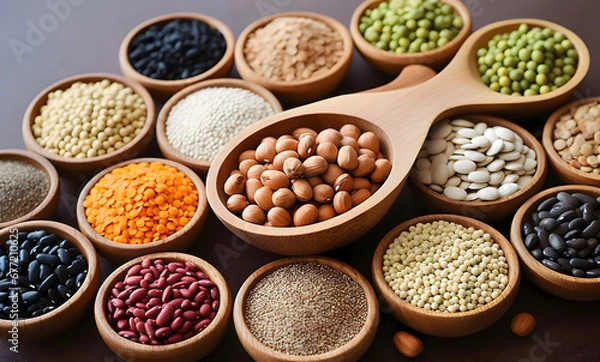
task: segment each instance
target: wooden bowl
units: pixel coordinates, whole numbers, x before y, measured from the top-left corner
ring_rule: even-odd
[[[587,103],[600,101],[600,97],[592,97],[575,101],[567,104],[557,110],[551,114],[544,126],[542,137],[542,143],[548,158],[554,170],[561,180],[567,183],[585,184],[593,186],[600,185],[600,174],[596,174],[582,171],[572,166],[565,161],[561,157],[553,146],[554,138],[553,132],[556,124],[562,116],[568,114],[579,106]]]
[[[397,74],[406,66],[412,64],[419,64],[426,65],[438,71],[448,63],[469,35],[471,31],[472,23],[471,16],[467,7],[460,0],[440,0],[453,7],[455,15],[459,15],[463,21],[463,27],[456,37],[443,46],[423,53],[412,53],[400,54],[380,49],[374,46],[366,40],[359,30],[360,20],[366,10],[376,8],[381,2],[389,0],[367,0],[360,4],[354,12],[350,24],[350,33],[358,50],[366,60],[376,68],[384,72],[391,74]]]
[[[42,229],[55,234],[61,238],[69,240],[80,252],[84,257],[88,265],[86,278],[75,294],[59,307],[52,311],[37,317],[18,320],[18,340],[29,341],[44,340],[64,333],[75,325],[90,310],[91,304],[100,284],[100,270],[98,258],[93,246],[87,238],[77,230],[67,225],[52,221],[40,220],[35,220],[12,225],[8,228],[0,229],[0,239],[3,243],[18,231],[32,231]],[[1,338],[6,339],[13,338],[11,330],[14,325],[12,320],[0,319]]]
[[[76,208],[77,223],[81,232],[89,238],[99,252],[115,263],[120,263],[145,254],[169,251],[182,251],[190,248],[197,239],[204,225],[208,215],[208,207],[205,192],[204,184],[197,174],[185,166],[169,160],[156,158],[139,158],[117,164],[98,173],[85,185],[78,198]],[[198,206],[194,215],[182,229],[164,239],[144,244],[126,244],[107,239],[96,232],[87,221],[83,204],[86,197],[97,182],[105,175],[117,168],[140,162],[159,162],[165,165],[171,166],[182,172],[191,180],[198,191]]]
[[[235,40],[235,36],[228,26],[219,20],[210,16],[202,14],[189,12],[183,12],[164,15],[150,19],[140,24],[134,28],[126,35],[121,44],[119,51],[119,65],[125,77],[135,80],[141,84],[158,97],[165,98],[192,84],[208,79],[225,77],[229,75],[233,66],[234,60],[233,55]],[[131,64],[128,57],[130,44],[136,36],[151,26],[158,24],[165,23],[177,19],[184,19],[197,20],[205,23],[209,25],[220,32],[223,36],[227,45],[225,52],[220,61],[211,68],[202,73],[195,76],[184,79],[174,80],[167,80],[155,79],[144,75],[138,72]]]
[[[176,161],[192,169],[204,178],[210,166],[211,161],[196,159],[181,152],[169,143],[166,133],[166,125],[167,119],[172,108],[180,101],[190,95],[202,89],[210,87],[231,87],[245,89],[253,92],[265,99],[277,113],[282,111],[282,106],[274,95],[267,89],[257,84],[238,79],[224,78],[208,80],[189,86],[173,95],[163,106],[160,112],[157,120],[156,133],[157,142],[162,153],[166,158]]]
[[[59,184],[60,180],[57,172],[53,165],[46,159],[33,152],[15,149],[10,149],[6,150],[0,150],[0,160],[5,161],[11,160],[16,161],[25,162],[32,165],[45,172],[49,179],[49,187],[48,194],[40,204],[28,213],[22,216],[6,222],[0,222],[0,229],[19,223],[33,219],[47,219],[52,217],[57,209],[60,198],[60,189]]]
[[[127,159],[135,157],[145,152],[153,137],[156,113],[155,104],[150,94],[138,83],[120,76],[102,73],[91,73],[73,76],[59,81],[49,86],[38,94],[29,105],[25,114],[22,125],[22,131],[26,148],[50,160],[58,169],[68,172],[90,174],[96,171]],[[46,104],[49,92],[66,89],[76,82],[97,82],[105,79],[122,84],[132,89],[143,99],[146,107],[146,121],[140,133],[130,142],[118,150],[104,155],[83,159],[63,157],[50,152],[41,147],[36,140],[32,132],[32,127],[35,117],[39,115],[40,108]]]
[[[475,218],[485,222],[491,222],[504,219],[513,214],[519,206],[542,188],[547,174],[547,163],[544,149],[533,135],[521,127],[505,119],[489,115],[462,115],[458,117],[452,117],[466,119],[476,123],[481,121],[486,123],[490,126],[502,126],[511,129],[523,139],[523,143],[535,151],[538,165],[531,181],[526,187],[509,196],[492,201],[480,201],[453,200],[431,189],[418,180],[414,172],[410,173],[409,178],[411,187],[419,197],[426,201],[433,210],[441,212],[459,214]]]
[[[518,258],[509,241],[499,232],[490,226],[477,220],[463,216],[446,214],[434,214],[418,217],[408,220],[397,226],[387,233],[377,246],[372,262],[372,274],[375,288],[391,311],[392,315],[408,327],[429,335],[441,337],[456,337],[468,335],[483,330],[498,320],[509,308],[517,295],[520,279],[520,274]],[[433,221],[443,220],[483,230],[490,234],[492,238],[502,249],[508,265],[508,284],[501,294],[490,303],[465,312],[446,313],[427,310],[415,306],[396,295],[385,280],[382,268],[383,264],[383,258],[390,244],[399,236],[402,231],[408,230],[410,226],[420,223],[434,222]]]
[[[94,308],[94,315],[96,324],[101,337],[108,347],[121,358],[126,361],[197,361],[211,352],[219,343],[226,333],[231,316],[233,298],[225,278],[215,267],[206,261],[193,255],[173,252],[162,252],[141,256],[129,261],[119,267],[108,276],[102,284],[95,299]],[[161,259],[166,262],[175,261],[193,263],[200,271],[204,272],[219,289],[219,299],[220,305],[216,316],[207,328],[194,336],[176,343],[164,345],[148,345],[132,341],[121,336],[112,328],[107,319],[107,311],[108,298],[114,285],[124,278],[129,268],[145,259]]]
[[[520,259],[522,268],[526,277],[539,287],[552,295],[565,299],[579,301],[589,301],[600,300],[600,278],[579,278],[554,271],[544,265],[532,256],[525,246],[522,234],[522,227],[523,223],[531,221],[531,214],[543,200],[552,196],[562,191],[570,193],[579,192],[595,195],[596,197],[600,195],[600,188],[586,185],[563,185],[544,190],[535,195],[525,202],[517,211],[512,222],[510,232],[510,240]]]
[[[306,256],[280,259],[269,263],[259,268],[247,278],[236,295],[233,312],[234,324],[237,336],[247,353],[256,361],[307,362],[356,361],[367,351],[375,336],[379,320],[379,312],[378,301],[374,291],[366,278],[355,269],[346,263],[330,258],[322,256]],[[344,345],[334,350],[322,354],[307,356],[290,355],[273,349],[265,345],[252,334],[246,322],[245,314],[247,297],[257,283],[272,272],[282,267],[298,263],[316,263],[328,266],[347,274],[360,285],[367,299],[367,319],[361,330],[354,338]]]
[[[235,63],[240,76],[247,81],[261,85],[273,92],[284,105],[298,105],[323,98],[335,89],[342,81],[350,66],[353,50],[353,43],[349,32],[343,24],[332,18],[321,14],[310,12],[284,12],[262,18],[247,26],[239,36],[235,49]],[[281,17],[306,17],[324,23],[341,35],[344,45],[343,54],[336,64],[324,74],[303,80],[296,80],[288,82],[268,79],[256,73],[248,64],[244,54],[244,50],[248,37],[258,29],[262,28],[275,19]]]

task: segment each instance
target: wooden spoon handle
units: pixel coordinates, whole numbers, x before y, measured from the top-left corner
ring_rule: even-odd
[[[422,83],[435,76],[436,72],[432,69],[423,65],[414,64],[406,66],[397,77],[387,84],[364,91],[363,93],[370,93],[387,91],[410,87]]]

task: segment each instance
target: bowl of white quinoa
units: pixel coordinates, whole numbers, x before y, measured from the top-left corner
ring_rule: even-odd
[[[509,241],[499,232],[487,224],[465,216],[446,214],[432,214],[418,217],[405,221],[388,232],[379,243],[372,261],[372,274],[375,288],[396,318],[408,327],[425,334],[440,337],[457,337],[476,333],[488,327],[501,318],[511,305],[517,295],[520,279],[519,260]]]
[[[282,106],[276,97],[268,90],[262,86],[238,79],[221,78],[201,82],[187,87],[176,93],[166,102],[158,116],[156,130],[156,136],[159,147],[165,158],[179,162],[189,167],[202,176],[205,176],[214,157],[230,140],[249,125],[274,114],[282,111]]]

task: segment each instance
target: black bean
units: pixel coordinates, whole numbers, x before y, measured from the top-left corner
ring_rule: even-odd
[[[565,271],[569,272],[572,270],[572,266],[570,264],[569,259],[565,258],[558,258],[556,261]]]
[[[72,290],[75,290],[76,286],[75,278],[72,277],[68,279],[67,280],[64,284],[66,287]]]
[[[583,230],[581,236],[586,238],[597,237],[600,232],[600,220],[594,220]]]
[[[9,293],[5,291],[4,292],[0,292],[0,302],[7,300],[8,300]]]
[[[72,295],[72,293],[70,289],[63,285],[58,285],[57,289],[59,294],[66,300],[68,300]]]
[[[20,249],[19,252],[19,265],[23,266],[24,265],[28,265],[30,261],[30,255],[28,251],[24,249]]]
[[[24,287],[29,289],[34,288],[33,284],[30,281],[27,276],[23,275],[19,275],[17,278],[18,285],[21,287]]]
[[[552,216],[549,211],[541,211],[539,212],[538,213],[538,217],[542,220],[546,218],[548,218],[552,217]]]
[[[551,247],[545,247],[542,252],[545,257],[552,260],[557,260],[559,256],[559,254]]]
[[[40,238],[39,243],[41,245],[47,246],[51,245],[55,245],[57,244],[59,240],[57,236],[54,234],[50,234]]]
[[[561,202],[573,205],[575,207],[577,207],[580,203],[579,199],[578,199],[574,197],[570,194],[566,192],[562,192],[557,193],[556,198]]]
[[[68,252],[65,248],[62,247],[58,249],[57,254],[59,258],[61,263],[65,265],[69,265],[72,263],[72,259]]]
[[[42,280],[46,279],[49,275],[53,273],[53,268],[48,265],[44,264],[40,264],[39,268],[40,270],[39,279]]]
[[[576,216],[576,212],[573,210],[568,210],[564,212],[557,218],[557,222],[561,223],[570,221],[571,220]]]
[[[563,251],[562,255],[568,258],[576,257],[578,254],[578,250],[574,248],[570,247],[568,247]]]
[[[549,234],[547,230],[543,229],[540,229],[537,233],[538,239],[541,246],[543,248],[550,246],[548,239]]]
[[[77,248],[71,247],[72,248],[68,248],[67,250],[70,256],[73,258],[80,254],[79,250]]]
[[[587,203],[583,205],[582,204],[583,218],[587,223],[593,222],[592,221],[595,219],[594,208],[591,204]]]
[[[544,257],[544,256],[541,249],[538,247],[530,251],[533,257],[539,261],[541,261]]]
[[[40,245],[35,245],[30,251],[30,257],[32,258],[36,257],[39,253],[41,253],[44,248],[44,246]]]
[[[553,270],[558,272],[562,272],[560,265],[556,262],[549,259],[542,259],[542,264]]]
[[[78,274],[75,279],[77,288],[81,287],[81,286],[84,282],[86,278],[87,273],[86,272],[82,272]]]
[[[26,240],[21,243],[20,243],[19,247],[28,251],[29,252],[30,252],[34,245],[35,247],[36,243],[34,240],[32,240],[26,239]]]
[[[586,194],[580,193],[573,193],[572,196],[576,198],[582,203],[584,204],[587,203],[591,204],[594,208],[598,206],[598,202],[592,197]]]
[[[582,278],[586,277],[586,272],[583,270],[578,268],[574,268],[571,270],[571,274],[576,277]]]
[[[47,293],[49,297],[53,304],[59,305],[65,302],[65,301],[58,292],[57,289],[53,288],[50,288]]]
[[[46,306],[48,306],[52,304],[51,300],[48,298],[44,298],[46,297],[42,298],[36,302],[33,303],[28,307],[26,309],[28,313],[32,313],[37,310]]]
[[[72,243],[68,240],[64,239],[59,244],[60,247],[66,249],[73,247]]]
[[[531,216],[532,218],[533,223],[537,225],[538,223],[539,225],[540,219],[537,212],[533,212]]]
[[[527,249],[531,249],[535,247],[538,244],[539,240],[537,234],[533,233],[531,233],[527,235],[524,242]]]
[[[20,245],[26,241],[29,232],[27,231],[19,231],[17,234],[17,239]]]
[[[535,232],[534,228],[533,227],[530,223],[524,223],[523,226],[523,236],[525,237],[530,234]]]
[[[13,280],[10,278],[6,278],[0,281],[0,291],[7,291],[12,285],[13,287]]]
[[[565,243],[563,239],[558,235],[554,233],[551,233],[548,238],[548,241],[551,247],[559,253],[566,249]]]
[[[39,254],[36,256],[36,260],[43,264],[54,266],[60,263],[60,260],[58,256],[49,254]]]
[[[580,258],[573,258],[569,261],[572,267],[581,269],[586,270],[592,269],[595,265],[595,263],[591,260]]]
[[[87,267],[85,261],[81,260],[82,259],[78,259],[73,261],[71,265],[67,267],[68,274],[71,276],[74,276],[84,271]]]
[[[590,256],[591,252],[593,251],[594,247],[590,245],[588,245],[588,246],[581,249],[577,252],[577,256],[581,258],[586,258],[586,257]]]
[[[44,230],[38,230],[36,231],[28,232],[27,239],[32,240],[38,241],[40,238],[48,234],[49,233]]]
[[[33,260],[28,266],[28,278],[30,282],[34,284],[38,282],[40,279],[40,264],[37,260]]]
[[[59,279],[60,283],[61,283],[65,284],[68,279],[68,275],[67,268],[65,265],[61,264],[62,265],[58,265],[55,269],[54,272],[57,276]]]
[[[554,233],[561,236],[562,237],[570,230],[568,227],[568,222],[565,222],[561,224],[552,232]]]
[[[598,256],[600,256],[600,244],[598,245],[594,248],[593,255]]]
[[[565,239],[570,239],[578,237],[581,235],[581,230],[577,229],[575,229],[566,233],[563,237]]]
[[[24,303],[27,304],[33,303],[41,299],[42,297],[41,293],[37,291],[27,291],[21,294],[21,296]]]
[[[573,238],[575,239],[570,239],[566,241],[566,246],[574,248],[578,250],[588,246],[587,240],[583,238]]]
[[[600,277],[600,268],[595,268],[586,271],[586,276],[592,278],[596,278]]]
[[[55,274],[51,274],[44,280],[42,282],[39,286],[38,290],[41,292],[47,292],[50,288],[55,286],[59,282],[58,278]]]
[[[9,270],[9,259],[7,255],[3,255],[1,256],[0,257],[0,276],[4,276]]]
[[[549,212],[551,217],[556,218],[561,215],[565,211],[573,209],[573,206],[569,204],[562,202],[558,202],[553,206]]]
[[[574,219],[571,221],[570,221],[568,225],[569,229],[573,230],[574,229],[578,229],[582,228],[586,224],[585,220],[581,217]]]

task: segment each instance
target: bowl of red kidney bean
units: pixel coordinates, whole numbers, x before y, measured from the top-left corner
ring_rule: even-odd
[[[97,255],[92,244],[77,230],[67,225],[51,221],[29,221],[12,225],[0,231],[0,337],[14,343],[46,339],[62,334],[76,324],[89,309],[100,283],[100,272]]]
[[[157,96],[168,97],[189,85],[208,79],[227,77],[233,67],[234,57],[235,36],[228,26],[219,20],[204,14],[186,12],[169,14],[150,19],[133,28],[125,37],[121,44],[119,52],[119,61],[122,72],[127,77],[140,83]]]
[[[141,256],[122,265],[106,278],[100,288],[95,301],[94,312],[96,324],[101,337],[111,350],[124,360],[147,361],[196,361],[212,351],[225,334],[232,312],[232,297],[226,281],[220,272],[208,262],[189,254],[169,252]]]
[[[513,219],[510,235],[511,241],[521,261],[525,275],[535,284],[549,293],[564,299],[583,301],[600,300],[600,188],[582,185],[564,185],[545,190],[532,197],[519,208]]]

